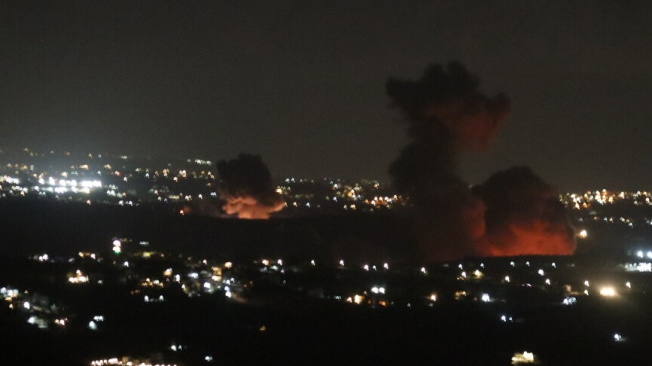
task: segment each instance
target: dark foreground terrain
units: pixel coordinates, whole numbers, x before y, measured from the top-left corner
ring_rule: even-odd
[[[0,310],[1,333],[0,365],[90,365],[93,360],[127,356],[156,363],[186,365],[252,365],[256,364],[353,365],[510,365],[515,353],[533,352],[542,365],[646,365],[652,355],[648,340],[652,337],[652,278],[643,259],[625,255],[558,257],[471,259],[453,263],[415,265],[399,256],[408,231],[403,218],[359,215],[250,222],[181,215],[155,207],[132,208],[3,201],[0,206],[3,233],[0,248],[0,286],[6,299]],[[143,250],[117,254],[111,252],[111,241],[121,237],[126,248],[145,240],[156,257],[145,257]],[[36,326],[33,314],[49,318],[47,327]],[[600,296],[602,285],[612,286],[616,296]],[[85,274],[87,283],[75,284],[69,278]],[[152,281],[161,280],[161,288],[152,293]],[[92,329],[89,321],[100,314],[102,318]],[[346,265],[339,264],[340,258],[346,258]],[[65,326],[55,322],[65,318]],[[20,289],[17,295],[6,291]]]

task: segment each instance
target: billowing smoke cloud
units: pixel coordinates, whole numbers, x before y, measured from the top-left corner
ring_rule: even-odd
[[[574,233],[565,216],[565,210],[554,188],[545,182],[527,167],[514,167],[507,170],[495,173],[482,185],[474,188],[474,192],[482,199],[486,206],[485,220],[486,226],[486,236],[478,245],[478,254],[485,256],[510,256],[524,254],[564,255],[573,253],[575,248]]]
[[[218,174],[221,181],[220,190],[222,197],[227,201],[223,208],[228,215],[236,214],[239,219],[267,219],[271,213],[281,210],[286,205],[281,195],[275,192],[270,171],[260,156],[248,154],[240,154],[236,159],[219,161],[217,165]]]
[[[434,65],[428,67],[421,78],[415,81],[391,79],[387,82],[386,90],[394,105],[402,111],[408,124],[408,135],[413,141],[404,148],[396,161],[391,164],[389,172],[397,189],[409,196],[417,212],[415,227],[416,235],[425,255],[431,260],[448,260],[476,254],[489,253],[486,235],[485,214],[486,204],[472,192],[457,172],[460,156],[463,151],[486,151],[491,140],[506,121],[510,110],[509,99],[502,93],[490,98],[478,90],[479,82],[476,76],[469,73],[461,63],[451,63],[446,66]],[[514,228],[531,228],[524,224]],[[528,254],[525,249],[521,254]]]

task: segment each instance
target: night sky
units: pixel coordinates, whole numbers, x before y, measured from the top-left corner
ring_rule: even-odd
[[[494,171],[525,164],[560,189],[652,189],[652,2],[646,1],[323,1],[102,1],[0,1],[0,146],[48,149],[187,158],[228,159],[242,152],[261,154],[275,176],[336,176],[387,179],[387,169],[407,140],[399,111],[391,107],[384,86],[389,77],[417,79],[428,64],[458,60],[482,80],[481,90],[492,95],[501,90],[511,98],[513,113],[486,153],[463,156],[461,174],[467,182],[480,183]]]

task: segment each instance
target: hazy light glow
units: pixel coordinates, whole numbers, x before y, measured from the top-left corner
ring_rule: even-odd
[[[612,287],[602,287],[599,292],[601,296],[608,297],[613,297],[617,295],[617,294],[614,288]]]

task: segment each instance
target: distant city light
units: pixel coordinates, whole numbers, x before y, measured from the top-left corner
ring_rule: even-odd
[[[577,303],[577,299],[574,297],[566,297],[562,302],[563,305],[573,305]]]
[[[535,362],[535,355],[531,352],[525,351],[522,353],[514,353],[514,354],[511,360],[512,360],[512,365],[529,364],[534,364]]]

